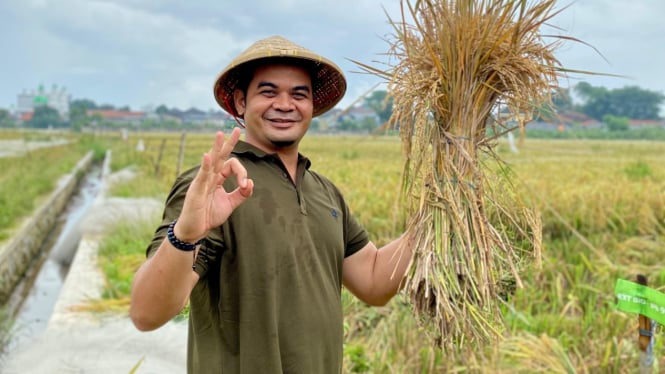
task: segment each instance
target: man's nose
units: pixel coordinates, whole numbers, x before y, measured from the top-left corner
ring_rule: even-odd
[[[274,101],[273,103],[273,107],[278,110],[284,111],[288,111],[293,109],[293,103],[289,94],[287,93],[281,93],[276,96]]]

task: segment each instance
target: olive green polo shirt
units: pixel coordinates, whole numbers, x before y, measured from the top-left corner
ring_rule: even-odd
[[[343,324],[341,297],[343,260],[369,243],[368,234],[351,214],[340,191],[327,179],[310,170],[310,161],[300,154],[297,169],[297,183],[293,183],[280,159],[276,155],[268,154],[244,142],[239,142],[232,155],[241,161],[254,183],[253,195],[234,211],[226,223],[211,231],[201,246],[195,264],[195,270],[201,278],[191,293],[188,346],[188,373],[290,373],[311,374],[340,373],[342,368]],[[176,181],[166,203],[163,221],[148,249],[148,255],[153,254],[164,238],[168,224],[179,216],[186,191],[199,168],[194,168],[182,174]],[[228,192],[237,186],[233,177],[224,184]]]

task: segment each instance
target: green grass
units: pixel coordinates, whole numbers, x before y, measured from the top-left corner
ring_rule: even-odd
[[[368,308],[344,291],[343,296],[345,319],[345,372],[393,373],[472,372],[487,373],[542,372],[595,373],[632,373],[638,366],[637,316],[615,311],[613,289],[617,278],[632,279],[639,273],[648,276],[652,288],[665,292],[665,271],[661,268],[665,254],[665,143],[653,142],[557,140],[553,141],[527,139],[516,154],[510,153],[506,144],[500,142],[498,151],[508,164],[504,174],[514,176],[515,193],[539,212],[543,223],[543,260],[541,266],[534,264],[521,276],[525,286],[509,296],[503,310],[505,339],[491,347],[478,347],[457,356],[444,357],[434,344],[436,337],[415,318],[404,296],[399,294],[384,308]],[[353,211],[379,246],[398,235],[404,227],[404,218],[397,204],[402,163],[400,142],[397,138],[369,137],[312,137],[305,138],[301,151],[313,160],[312,168],[333,180],[344,193]],[[151,134],[142,136],[146,146],[145,153],[134,150],[138,137],[134,133],[126,143],[114,137],[95,140],[107,142],[114,152],[115,171],[133,165],[139,177],[114,191],[123,196],[165,196],[176,173],[180,134]],[[144,251],[156,222],[119,228],[106,238],[100,256],[108,281],[105,297],[127,300],[132,274],[144,258]],[[208,149],[213,135],[188,135],[183,170],[199,162],[201,154]],[[655,352],[659,367],[665,365],[662,330],[658,331]],[[159,164],[158,154],[163,140],[166,144]]]
[[[113,234],[106,237],[102,242],[99,249],[99,263],[106,277],[106,285],[102,293],[102,297],[108,299],[128,299],[131,289],[131,279],[138,268],[145,259],[145,249],[152,238],[156,222],[138,221],[140,222],[123,222],[118,224],[113,230]]]
[[[2,173],[0,177],[0,241],[5,240],[10,235],[11,229],[17,225],[23,217],[31,214],[41,199],[49,195],[54,189],[59,179],[64,175],[70,172],[76,164],[88,150],[74,141],[73,145],[69,145],[33,150],[17,157],[8,157],[0,158],[0,169]]]

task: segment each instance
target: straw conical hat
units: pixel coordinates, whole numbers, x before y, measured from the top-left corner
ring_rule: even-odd
[[[312,78],[313,88],[313,117],[322,114],[335,106],[342,98],[346,90],[346,81],[343,73],[339,67],[331,61],[280,36],[273,36],[268,38],[257,41],[238,56],[221,72],[215,82],[214,89],[215,99],[224,110],[234,116],[238,116],[233,99],[233,94],[238,85],[243,71],[242,67],[249,62],[265,59],[272,59],[289,58],[311,63],[313,74]]]

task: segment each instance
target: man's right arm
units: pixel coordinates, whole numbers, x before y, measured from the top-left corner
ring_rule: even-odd
[[[189,295],[200,277],[193,269],[194,259],[197,253],[182,251],[172,246],[169,240],[165,238],[154,255],[149,258],[136,272],[132,286],[130,309],[130,317],[137,328],[142,331],[149,331],[159,328],[178,314],[184,307],[188,301]]]
[[[240,130],[236,127],[227,141],[221,131],[216,134],[214,145],[209,152],[203,155],[201,166],[192,181],[180,184],[174,188],[186,191],[181,212],[174,211],[170,216],[179,218],[172,230],[176,238],[187,243],[194,243],[206,237],[209,230],[222,225],[239,205],[253,193],[253,181],[247,178],[247,172],[238,159],[229,157],[240,136]],[[179,313],[186,304],[193,288],[200,277],[193,269],[197,252],[179,250],[173,246],[168,239],[163,239],[157,250],[136,272],[132,285],[130,309],[130,317],[138,329],[144,331],[153,330],[163,325]],[[235,176],[238,188],[230,192],[224,191],[223,182],[231,176]],[[182,193],[173,190],[167,206],[181,206]]]

